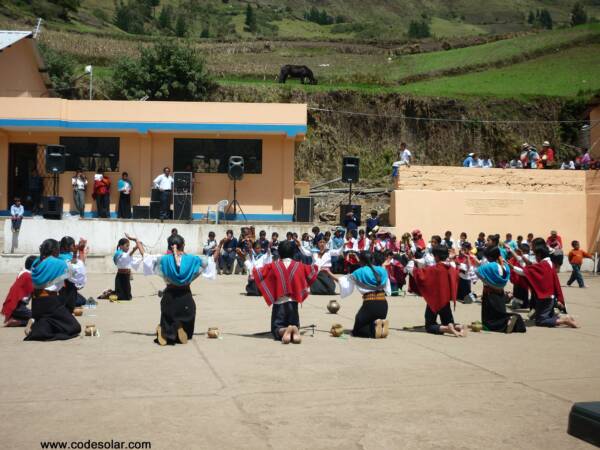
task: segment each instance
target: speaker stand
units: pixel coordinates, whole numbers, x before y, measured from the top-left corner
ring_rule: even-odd
[[[235,220],[237,219],[237,209],[238,207],[244,219],[244,221],[248,221],[246,216],[240,204],[237,199],[237,180],[235,179],[233,180],[234,184],[234,190],[233,201],[230,203],[225,212],[225,219],[231,208],[233,206],[234,221]]]
[[[53,196],[58,196],[58,186],[59,176],[57,172],[54,172],[53,175]]]
[[[352,195],[352,182],[350,182],[349,185],[349,199],[348,204],[351,205],[352,203],[351,199]]]

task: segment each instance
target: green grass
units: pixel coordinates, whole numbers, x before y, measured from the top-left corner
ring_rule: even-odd
[[[432,17],[430,25],[431,32],[434,36],[443,38],[455,36],[469,36],[482,34],[486,34],[486,30],[482,27],[460,21],[452,21],[436,17]]]
[[[461,96],[488,96],[512,98],[516,97],[551,96],[561,97],[576,96],[581,92],[592,93],[600,90],[600,43],[566,50],[542,57],[523,63],[513,65],[505,68],[495,69],[458,76],[441,78],[407,85],[400,87],[395,91],[419,95],[456,97]]]

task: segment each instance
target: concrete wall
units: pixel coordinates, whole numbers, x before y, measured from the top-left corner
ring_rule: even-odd
[[[34,43],[32,39],[25,38],[5,49],[0,54],[0,97],[39,97],[46,96],[48,92],[43,79],[40,73],[38,64],[33,47]]]
[[[584,248],[593,250],[598,227],[598,208],[600,204],[600,184],[596,172],[573,171],[478,169],[468,169],[457,167],[415,166],[401,169],[397,190],[392,193],[390,218],[398,234],[418,227],[428,239],[433,234],[442,234],[447,230],[452,231],[455,238],[464,230],[473,242],[479,232],[504,234],[511,231],[514,238],[531,232],[538,236],[547,237],[551,229],[556,229],[562,237],[566,247],[573,240],[579,240]]]
[[[594,159],[600,159],[600,105],[596,105],[595,108],[590,111],[590,125],[591,129],[590,134],[590,153]]]
[[[202,224],[194,223],[190,224],[170,222],[148,221],[107,220],[97,219],[91,220],[67,219],[58,221],[39,218],[25,218],[19,234],[12,234],[10,220],[4,220],[4,254],[37,254],[41,243],[44,239],[53,238],[58,240],[64,236],[70,236],[77,240],[82,237],[88,240],[91,254],[95,256],[109,256],[113,254],[118,240],[123,237],[126,232],[139,238],[144,242],[148,252],[157,254],[166,251],[166,242],[172,228],[177,228],[180,235],[186,239],[186,251],[193,253],[201,252],[202,247],[207,238],[210,231],[214,231],[218,240],[224,237],[227,230],[232,229],[237,238],[242,226],[255,225],[257,235],[260,230],[265,230],[269,239],[272,232],[279,232],[280,239],[285,237],[286,232],[291,231],[296,232],[300,235],[304,232],[311,232],[312,224],[287,223],[277,224]]]

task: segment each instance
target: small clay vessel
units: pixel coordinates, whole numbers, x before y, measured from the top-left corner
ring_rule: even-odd
[[[331,299],[333,300],[330,300],[327,306],[328,311],[332,314],[337,314],[340,308],[340,304],[339,303],[336,299]]]
[[[74,308],[73,313],[74,316],[82,316],[83,314],[83,308],[79,307],[75,307],[77,308]]]
[[[472,322],[470,327],[472,332],[478,332],[482,331],[483,327],[482,323],[477,321],[473,322]]]
[[[334,324],[333,324],[330,330],[330,334],[334,337],[339,337],[343,335],[344,333],[344,327],[340,324],[336,324],[338,323]]]
[[[95,325],[86,325],[85,330],[85,336],[94,336],[96,333],[96,329]]]
[[[118,300],[118,296],[113,294],[109,296],[109,301],[112,302],[117,302]]]
[[[207,337],[213,339],[215,339],[219,337],[220,336],[220,332],[218,327],[209,327],[207,333]]]

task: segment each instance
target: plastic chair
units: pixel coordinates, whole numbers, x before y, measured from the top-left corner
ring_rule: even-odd
[[[217,203],[216,208],[217,206],[216,215],[216,224],[220,223],[219,222],[219,217],[222,213],[224,217],[225,215],[225,210],[230,202],[227,200],[222,200]]]

